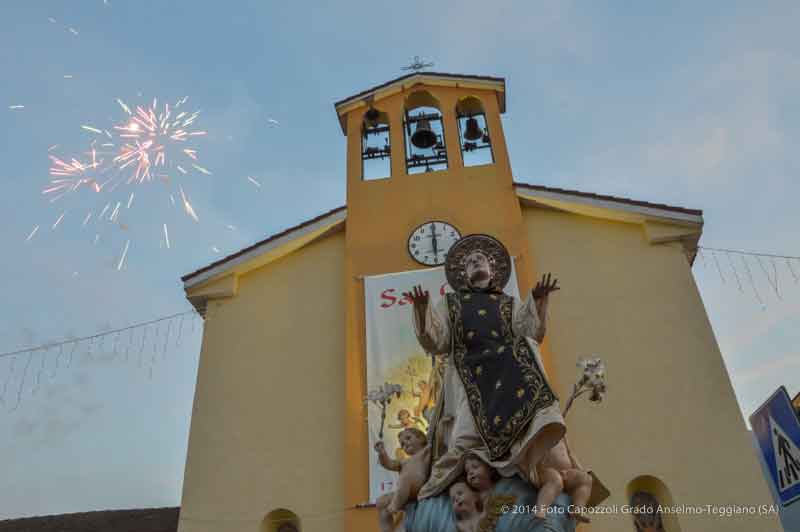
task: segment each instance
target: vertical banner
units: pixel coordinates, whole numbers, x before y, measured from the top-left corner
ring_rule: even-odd
[[[407,458],[399,445],[398,436],[402,428],[415,427],[426,433],[433,399],[428,392],[432,382],[432,360],[419,345],[414,332],[411,301],[404,298],[403,293],[410,292],[413,286],[420,285],[430,293],[430,304],[436,304],[445,293],[452,291],[447,283],[443,267],[365,277],[366,358],[367,392],[374,390],[386,383],[401,385],[403,390],[400,398],[394,397],[387,407],[383,428],[383,441],[388,455],[398,461]],[[375,502],[378,497],[395,489],[397,473],[384,469],[379,463],[374,447],[379,438],[381,423],[381,407],[370,402],[367,406],[368,412],[370,501]],[[520,297],[513,260],[511,276],[504,292]]]

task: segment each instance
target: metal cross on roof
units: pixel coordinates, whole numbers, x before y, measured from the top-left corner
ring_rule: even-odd
[[[412,64],[402,67],[402,70],[407,70],[420,71],[428,67],[434,66],[434,62],[425,62],[418,56],[414,56]]]

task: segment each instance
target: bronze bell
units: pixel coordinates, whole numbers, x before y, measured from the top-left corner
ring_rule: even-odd
[[[467,119],[465,132],[464,133],[464,138],[468,140],[473,141],[481,138],[483,134],[479,126],[478,121],[473,116]]]
[[[370,107],[366,112],[364,118],[368,125],[372,126],[376,125],[381,113],[376,109],[374,107]]]
[[[430,126],[429,120],[425,119],[420,119],[417,123],[415,131],[411,137],[412,144],[418,148],[425,149],[433,147],[437,141],[437,136],[433,131]]]

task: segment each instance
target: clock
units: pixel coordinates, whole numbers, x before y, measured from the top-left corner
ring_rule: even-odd
[[[423,223],[414,229],[408,238],[408,251],[412,258],[421,264],[429,266],[438,266],[444,264],[447,252],[454,243],[461,238],[461,234],[455,227],[448,223],[436,220]]]

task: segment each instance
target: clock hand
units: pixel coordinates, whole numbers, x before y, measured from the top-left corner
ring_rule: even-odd
[[[434,259],[437,260],[438,250],[436,237],[435,228],[435,223],[431,221],[431,233],[434,255]]]

